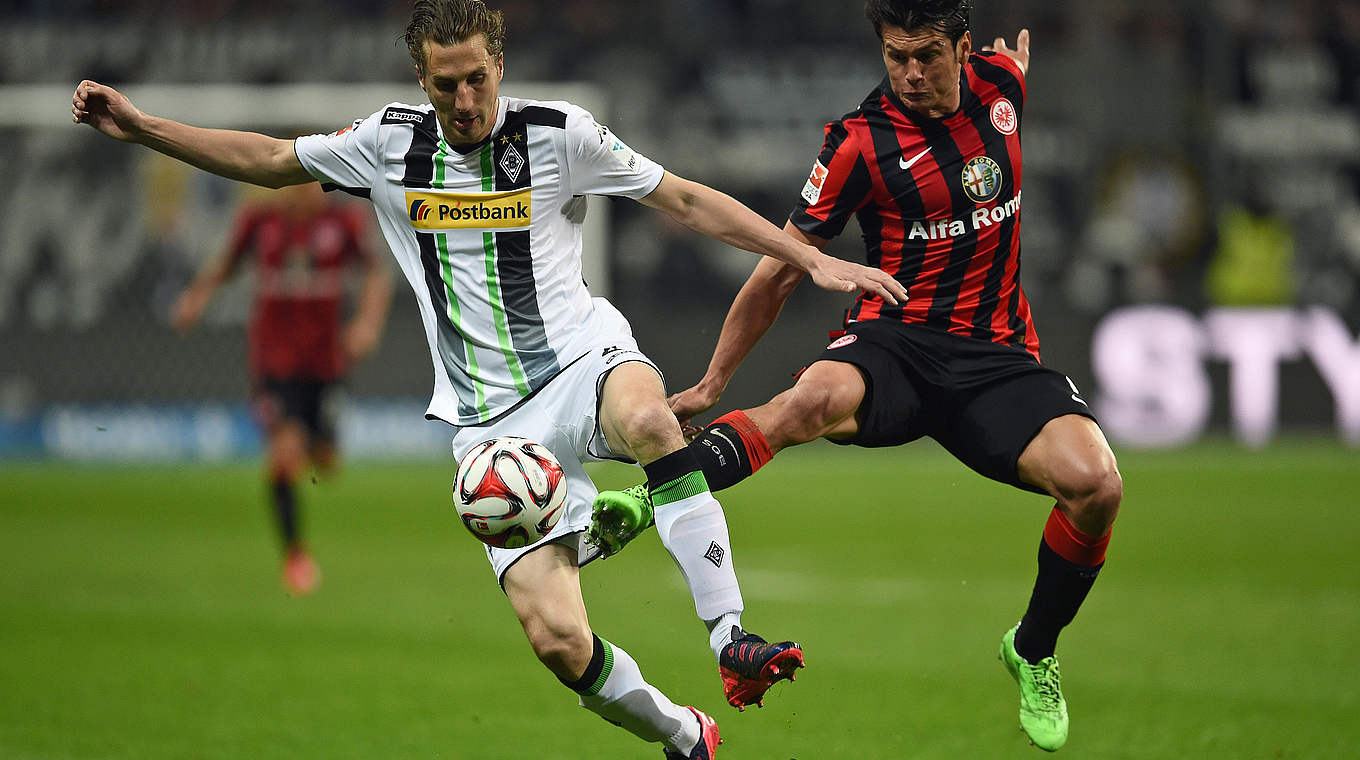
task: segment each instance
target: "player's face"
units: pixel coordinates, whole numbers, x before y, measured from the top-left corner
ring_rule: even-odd
[[[425,45],[425,72],[417,72],[420,83],[435,108],[447,142],[453,145],[466,145],[478,143],[490,133],[496,118],[498,90],[503,73],[503,56],[492,56],[487,48],[485,36],[477,33],[467,40],[451,46],[445,46],[426,40]]]
[[[957,110],[960,104],[960,75],[962,64],[971,52],[971,35],[966,31],[956,44],[952,44],[946,35],[934,29],[922,28],[909,31],[886,25],[882,29],[882,52],[891,85],[895,93],[910,110],[932,118],[947,116]]]

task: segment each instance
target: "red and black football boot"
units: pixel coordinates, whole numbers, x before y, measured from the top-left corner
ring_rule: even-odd
[[[752,703],[763,707],[763,696],[774,683],[783,679],[794,681],[796,668],[804,667],[803,651],[797,643],[790,641],[769,644],[761,637],[733,626],[733,641],[722,650],[719,661],[725,695],[729,704],[741,710]]]
[[[702,712],[691,706],[686,706],[695,716],[698,720],[700,725],[700,737],[694,749],[687,755],[667,749],[664,754],[666,760],[715,760],[717,746],[722,743],[717,724],[714,720]]]

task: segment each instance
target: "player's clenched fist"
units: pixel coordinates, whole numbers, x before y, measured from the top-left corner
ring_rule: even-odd
[[[115,89],[89,80],[82,80],[74,92],[72,103],[73,122],[86,124],[111,137],[124,141],[132,141],[140,130],[141,123],[147,117],[134,106],[128,98]]]

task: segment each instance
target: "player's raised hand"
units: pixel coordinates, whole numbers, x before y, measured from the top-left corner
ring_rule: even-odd
[[[701,385],[696,385],[667,397],[667,404],[675,415],[681,427],[684,437],[687,442],[691,441],[702,429],[692,424],[693,417],[711,408],[718,401],[718,395],[710,393],[702,389]]]
[[[348,324],[343,335],[343,348],[347,359],[352,362],[365,358],[375,350],[380,340],[381,332],[381,323],[374,324],[372,320],[355,319]]]
[[[132,141],[141,130],[141,125],[146,118],[145,114],[135,107],[128,98],[114,88],[88,80],[82,80],[74,92],[72,104],[73,122],[88,124],[102,133],[122,141]]]
[[[191,286],[179,295],[171,308],[170,317],[172,326],[182,334],[188,333],[197,323],[201,317],[206,307],[211,294],[203,288]]]
[[[879,297],[887,303],[895,305],[907,299],[907,291],[903,285],[883,270],[846,261],[819,252],[818,257],[808,271],[817,286],[830,291],[850,293],[859,290],[863,290]]]
[[[1010,48],[1004,37],[997,37],[992,44],[983,47],[983,51],[992,51],[1004,54],[1017,62],[1022,72],[1027,74],[1030,61],[1030,31],[1026,28],[1020,30],[1017,36],[1016,48]]]

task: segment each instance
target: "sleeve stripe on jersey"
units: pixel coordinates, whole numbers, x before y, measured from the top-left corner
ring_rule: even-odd
[[[564,129],[566,125],[566,112],[543,106],[528,106],[518,112],[523,123],[527,124]]]
[[[346,187],[331,183],[321,183],[321,187],[323,191],[328,192],[338,190],[360,198],[368,199],[371,195],[371,188],[358,188]]]
[[[804,200],[797,203],[789,218],[799,229],[810,234],[829,239],[840,235],[850,215],[865,203],[872,187],[872,181],[861,151],[854,144],[846,145],[849,133],[844,120],[826,125],[824,145],[816,161],[828,170],[820,191],[818,202],[809,207]],[[852,162],[848,171],[843,169],[847,161]],[[845,119],[859,118],[853,114]]]
[[[1018,116],[1022,110],[1025,93],[1025,88],[1023,80],[1017,78],[1013,72],[984,56],[976,56],[972,61],[974,71],[980,78],[996,87],[1006,97],[1012,101]]]

